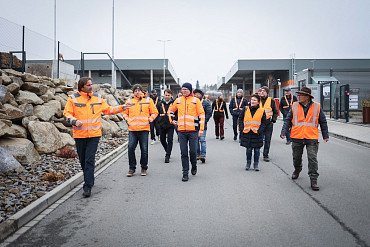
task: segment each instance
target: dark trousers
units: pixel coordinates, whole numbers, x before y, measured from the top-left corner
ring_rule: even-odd
[[[147,131],[129,131],[128,153],[129,163],[129,169],[135,171],[137,163],[135,154],[135,150],[137,146],[138,142],[139,143],[141,152],[140,162],[141,166],[141,168],[146,170],[148,167],[148,138],[149,132]]]
[[[260,148],[255,148],[249,147],[251,148],[246,148],[246,153],[247,161],[251,161],[252,159],[252,153],[254,150],[254,163],[259,163],[260,152]]]
[[[266,125],[265,130],[263,136],[264,134],[264,142],[263,157],[268,157],[270,148],[271,141],[273,130],[273,123],[268,120],[267,119],[268,123]]]
[[[239,116],[237,116],[233,115],[233,126],[234,136],[237,136],[238,134],[238,120]]]
[[[286,136],[286,138],[287,142],[291,142],[290,131],[290,129],[288,129],[285,134]],[[283,122],[285,122],[286,116],[287,115],[283,116]]]
[[[158,127],[157,121],[156,119],[150,123],[150,132],[151,140],[155,140],[157,135],[158,137],[160,134],[159,125]]]
[[[319,175],[318,170],[318,165],[317,156],[319,144],[318,141],[312,140],[297,141],[293,140],[292,142],[293,162],[294,167],[297,171],[301,171],[302,169],[302,160],[303,150],[306,145],[306,147],[308,160],[308,174],[311,179],[317,179]]]
[[[217,138],[219,136],[224,137],[224,117],[216,117],[218,118],[214,118],[215,126],[215,134]]]
[[[163,147],[166,153],[166,156],[170,157],[172,150],[173,145],[174,127],[171,127],[167,128],[160,128],[160,140]]]
[[[192,167],[195,167],[197,163],[197,156],[196,158],[197,151],[198,133],[197,131],[187,132],[181,132],[179,131],[178,133],[180,145],[181,155],[182,165],[183,171],[183,175],[188,175],[189,167],[189,154],[190,156],[190,162],[192,165]]]
[[[84,183],[83,188],[92,188],[94,184],[94,179],[95,161],[95,157],[97,150],[100,137],[93,137],[91,138],[75,138],[76,145],[77,151],[79,158],[80,164],[83,172],[84,178]]]

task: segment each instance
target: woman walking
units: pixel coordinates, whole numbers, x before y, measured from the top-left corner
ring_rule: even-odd
[[[215,131],[216,139],[224,140],[224,120],[225,114],[227,119],[228,119],[228,113],[226,105],[226,103],[223,98],[221,94],[212,104],[212,110],[214,111],[213,116],[215,124]]]

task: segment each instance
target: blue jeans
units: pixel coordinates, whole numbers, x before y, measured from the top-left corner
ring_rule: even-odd
[[[202,136],[198,137],[197,150],[197,155],[202,158],[206,158],[206,134],[207,130],[204,130]]]
[[[94,180],[95,160],[95,154],[96,154],[100,137],[94,137],[90,138],[75,138],[77,152],[79,157],[80,164],[83,172],[84,178],[84,183],[83,188],[92,188],[94,184]]]
[[[192,165],[192,167],[195,167],[197,163],[196,153],[198,137],[198,133],[197,131],[187,132],[181,132],[179,131],[178,133],[180,145],[181,154],[182,166],[183,170],[183,175],[188,175],[189,167],[189,153],[190,155],[190,162]]]
[[[135,171],[137,163],[135,154],[135,150],[137,146],[138,142],[139,143],[141,152],[140,162],[141,166],[141,168],[146,170],[148,167],[148,139],[149,131],[129,131],[128,153],[129,163],[129,169]]]
[[[254,163],[258,163],[259,162],[260,152],[260,148],[255,148],[249,147],[251,148],[246,148],[246,151],[247,161],[251,161],[252,159],[252,152],[254,149]]]

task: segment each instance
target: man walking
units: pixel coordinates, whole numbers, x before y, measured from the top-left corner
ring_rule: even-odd
[[[159,115],[157,119],[156,120],[159,128],[160,136],[160,141],[165,151],[165,163],[169,163],[173,145],[173,139],[175,126],[170,123],[169,114],[169,109],[173,102],[172,95],[172,91],[169,89],[165,89],[164,92],[164,96],[162,100],[157,104],[157,109],[159,113]]]
[[[238,140],[237,139],[238,131],[238,119],[241,112],[248,103],[246,99],[243,96],[244,93],[242,89],[238,89],[235,97],[231,99],[229,106],[230,114],[232,115],[233,121],[234,141]]]
[[[206,138],[207,128],[207,124],[212,115],[212,110],[211,105],[208,100],[203,99],[204,93],[199,89],[195,89],[193,92],[195,97],[196,97],[201,101],[205,114],[205,118],[204,129],[203,134],[199,136],[198,140],[197,153],[197,159],[201,160],[202,163],[205,163],[206,157]]]
[[[265,112],[266,116],[266,124],[264,134],[264,139],[263,160],[267,162],[269,162],[270,161],[269,154],[270,147],[273,130],[273,123],[275,123],[278,115],[278,111],[276,107],[275,102],[271,97],[268,97],[269,92],[269,88],[265,86],[262,86],[258,92],[258,93],[261,98],[260,104],[260,108],[263,108]]]
[[[291,129],[292,148],[294,171],[292,175],[292,179],[297,179],[302,169],[302,156],[304,147],[306,146],[308,162],[308,174],[310,178],[312,191],[313,190],[318,192],[319,188],[317,181],[319,175],[318,170],[318,165],[317,156],[319,145],[318,138],[319,140],[319,133],[318,126],[320,125],[322,136],[326,143],[329,139],[327,122],[325,115],[321,109],[320,104],[311,100],[314,98],[311,94],[311,89],[303,86],[300,91],[297,92],[298,96],[298,102],[293,103],[291,111],[288,113],[281,132],[281,138],[285,138],[287,130]]]
[[[128,150],[129,166],[129,170],[126,177],[132,177],[135,172],[137,163],[135,154],[135,150],[139,142],[141,153],[140,163],[141,167],[141,176],[146,176],[148,167],[148,136],[150,129],[150,123],[154,121],[158,114],[157,108],[156,108],[152,99],[148,97],[144,97],[142,85],[136,83],[132,88],[134,99],[129,99],[128,102],[131,105],[130,108],[125,110],[123,115],[128,125],[129,135]]]
[[[101,95],[92,92],[92,79],[87,77],[82,77],[78,82],[78,92],[71,95],[68,99],[63,113],[67,122],[71,124],[73,128],[73,136],[75,140],[77,152],[84,177],[83,193],[83,197],[91,197],[91,190],[94,184],[95,157],[99,141],[102,134],[102,125],[101,114],[116,114],[129,108],[129,106],[123,105],[115,106],[113,107],[108,105]]]
[[[154,119],[154,121],[150,123],[150,131],[151,141],[151,145],[155,144],[156,140],[156,135],[159,140],[160,131],[159,133],[159,127],[157,123],[157,119]],[[159,99],[157,95],[157,91],[154,89],[152,90],[151,91],[150,97],[153,101],[155,106],[157,106]]]
[[[182,166],[182,170],[183,174],[182,181],[185,182],[189,180],[188,174],[189,170],[189,153],[190,155],[190,162],[192,166],[191,171],[191,175],[196,175],[197,171],[197,156],[196,158],[198,135],[202,136],[204,129],[204,119],[205,121],[204,111],[200,100],[192,95],[192,85],[189,83],[183,83],[181,90],[182,96],[176,99],[172,106],[170,110],[171,118],[175,118],[175,114],[177,111],[177,120],[171,120],[173,124],[177,125],[181,154]]]
[[[285,122],[286,117],[291,108],[292,104],[297,101],[297,100],[296,96],[292,95],[291,90],[289,87],[284,89],[284,93],[285,95],[281,98],[280,103],[280,112],[282,113],[283,117],[283,121]],[[289,145],[291,144],[290,131],[289,129],[286,133],[286,144]]]

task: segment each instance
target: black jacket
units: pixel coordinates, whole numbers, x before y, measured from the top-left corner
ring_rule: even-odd
[[[285,118],[291,108],[291,106],[289,106],[290,100],[291,102],[291,97],[293,97],[293,102],[296,102],[297,100],[296,96],[292,95],[290,97],[286,96],[287,99],[289,103],[286,102],[285,97],[282,97],[280,100],[280,111],[283,115]],[[288,106],[290,107],[285,108],[283,107]]]
[[[322,134],[323,139],[325,139],[329,138],[329,135],[327,122],[326,117],[321,108],[320,110],[319,116],[319,120],[318,122],[320,125],[320,127]],[[286,135],[285,134],[288,129],[290,132],[292,125],[292,121],[293,115],[291,110],[290,110],[287,115],[281,132],[282,135]],[[303,106],[304,114],[306,116],[310,107],[313,102],[312,100],[307,104],[309,105],[305,106],[303,104],[299,103],[302,107]],[[293,142],[294,141],[302,142],[306,140],[299,139],[296,139],[292,138]],[[312,140],[316,142],[318,141],[316,140]]]
[[[212,115],[212,110],[211,105],[208,100],[203,99],[205,100],[202,101],[202,105],[205,113],[205,121],[204,128],[206,131],[207,127],[207,124]]]
[[[248,105],[248,101],[244,98],[242,97],[238,98],[237,96],[236,99],[236,103],[235,101],[235,97],[233,97],[230,102],[229,106],[230,114],[233,116],[238,117],[244,107]],[[240,109],[236,110],[233,109],[236,108],[239,106],[241,99],[243,98],[243,100],[241,104]]]
[[[227,108],[226,103],[225,101],[219,102],[218,101],[219,107],[219,111],[220,109],[224,110],[224,112],[216,111],[214,111],[216,109],[216,100],[214,100],[212,104],[212,110],[213,112],[214,110],[213,117],[215,118],[224,117],[226,114],[226,118],[228,118],[228,112]]]
[[[273,113],[272,117],[268,120],[267,119],[266,124],[268,124],[275,123],[278,116],[278,111],[276,107],[276,105],[274,99],[271,99],[271,106]],[[265,103],[267,99],[268,98],[261,98],[262,105],[263,107]]]
[[[252,131],[250,131],[247,133],[243,133],[244,125],[244,117],[247,107],[244,107],[242,111],[239,116],[238,125],[239,123],[240,139],[240,144],[241,146],[249,148],[250,147],[255,148],[259,148],[263,146],[263,137],[262,133],[263,133],[266,126],[266,122],[267,122],[265,113],[264,112],[261,120],[261,124],[257,134]],[[254,115],[259,107],[259,106],[255,107],[250,107],[252,117]]]
[[[169,108],[174,101],[171,99],[167,104],[163,98],[156,106],[158,111],[157,123],[159,127],[164,129],[172,127],[174,127],[175,126],[171,124],[169,120],[169,118],[167,114],[169,110]],[[164,107],[165,111],[164,113],[163,108]],[[162,106],[163,104],[163,107]]]

